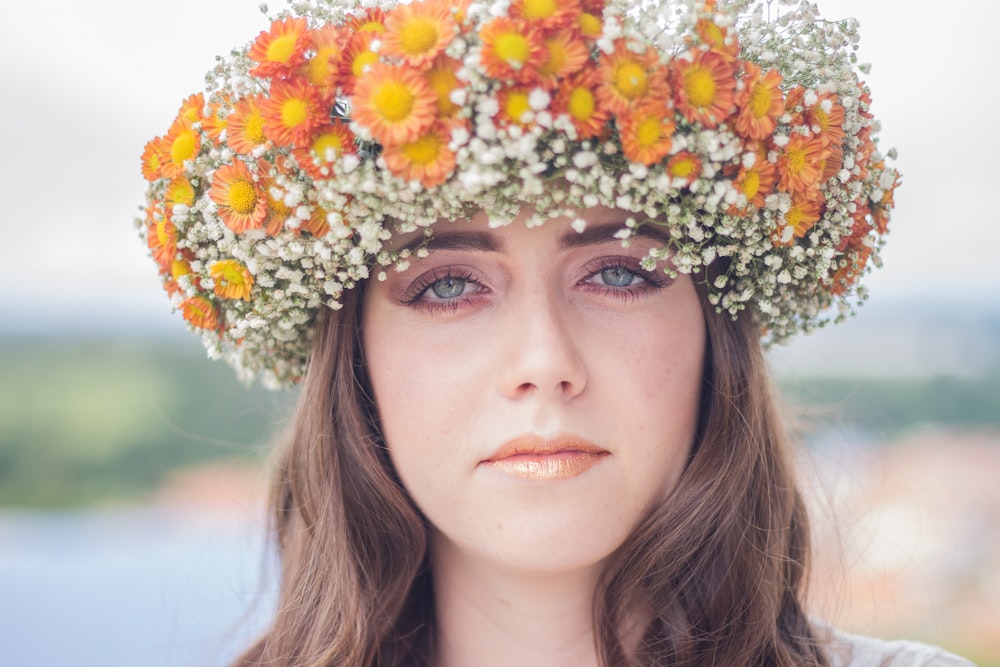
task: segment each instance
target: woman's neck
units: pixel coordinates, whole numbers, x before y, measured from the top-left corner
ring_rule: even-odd
[[[598,575],[597,568],[555,574],[515,571],[469,556],[437,535],[432,548],[437,628],[437,667],[444,667],[588,667],[597,665],[592,619],[593,597]]]

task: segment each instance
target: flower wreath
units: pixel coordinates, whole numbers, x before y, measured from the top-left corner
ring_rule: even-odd
[[[508,224],[525,205],[534,212],[529,224],[568,215],[579,230],[581,209],[602,205],[629,212],[623,243],[639,224],[663,225],[673,242],[650,252],[647,268],[670,256],[668,272],[697,273],[718,261],[718,274],[708,286],[710,302],[722,313],[753,312],[768,344],[818,326],[846,315],[866,296],[858,280],[877,261],[899,177],[878,152],[868,89],[858,78],[856,21],[824,22],[812,4],[793,2],[768,10],[747,0],[428,0],[363,7],[344,0],[293,1],[253,42],[221,59],[207,77],[208,89],[185,100],[168,131],[146,144],[141,169],[149,183],[140,228],[175,306],[203,337],[211,356],[226,358],[247,381],[257,377],[269,386],[293,385],[303,376],[318,311],[339,306],[343,290],[388,270],[405,268],[411,257],[382,247],[390,236],[485,211],[494,225]]]

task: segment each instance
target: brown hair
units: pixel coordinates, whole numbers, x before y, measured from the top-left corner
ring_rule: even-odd
[[[595,632],[601,664],[606,667],[739,665],[743,666],[820,667],[826,665],[802,605],[808,552],[808,530],[804,504],[796,488],[785,436],[772,399],[757,328],[750,316],[734,320],[714,312],[699,285],[708,333],[699,433],[688,464],[669,500],[646,519],[611,558],[593,601]],[[342,310],[323,317],[291,430],[277,467],[272,499],[273,520],[282,566],[277,609],[271,628],[236,664],[240,665],[373,667],[429,665],[434,652],[434,603],[427,557],[427,525],[394,474],[377,427],[377,417],[365,373],[359,328],[362,288],[349,293]],[[635,600],[644,600],[637,641],[623,642],[636,618]]]

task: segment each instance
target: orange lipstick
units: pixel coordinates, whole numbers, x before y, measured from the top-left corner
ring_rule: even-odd
[[[564,435],[549,439],[531,435],[527,435],[512,439],[499,448],[490,458],[484,460],[479,464],[494,468],[513,477],[534,481],[552,481],[569,479],[581,475],[602,461],[609,452],[578,436]]]

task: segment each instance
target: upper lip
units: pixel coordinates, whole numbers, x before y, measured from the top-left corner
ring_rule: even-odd
[[[526,434],[514,438],[504,443],[488,458],[482,461],[488,463],[519,455],[536,455],[541,456],[562,453],[576,452],[594,455],[608,454],[609,452],[584,438],[573,434],[561,434],[557,436],[548,438],[532,434]]]

